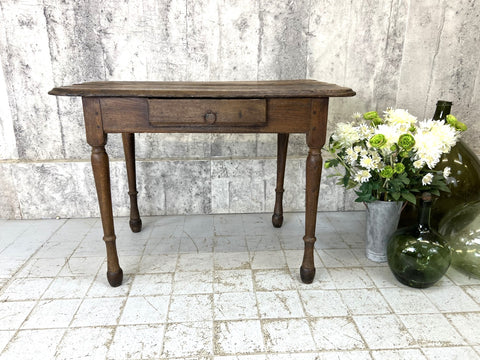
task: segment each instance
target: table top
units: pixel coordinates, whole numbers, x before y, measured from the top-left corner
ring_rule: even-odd
[[[51,95],[92,97],[145,97],[168,98],[292,98],[348,97],[354,96],[355,92],[351,89],[333,84],[311,80],[278,80],[280,81],[204,82],[169,82],[147,81],[107,81],[89,82],[54,88],[48,93]]]

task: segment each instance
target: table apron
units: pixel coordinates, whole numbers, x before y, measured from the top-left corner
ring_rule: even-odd
[[[144,132],[153,133],[295,133],[305,133],[309,130],[312,105],[313,98],[234,99],[170,99],[148,98],[102,97],[100,99],[101,115],[104,133],[140,133]]]

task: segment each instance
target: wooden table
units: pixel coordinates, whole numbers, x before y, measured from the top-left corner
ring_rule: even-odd
[[[50,91],[51,96],[82,96],[87,141],[92,147],[91,160],[100,209],[107,254],[107,277],[111,286],[118,286],[122,283],[123,273],[118,260],[112,210],[109,164],[109,159],[105,149],[108,133],[122,133],[127,168],[130,202],[130,227],[133,232],[139,232],[142,226],[137,203],[134,133],[278,133],[276,199],[272,221],[274,227],[281,227],[283,222],[282,198],[288,138],[290,133],[305,133],[309,150],[306,162],[306,196],[304,254],[300,274],[303,282],[311,284],[315,275],[313,254],[315,239],[316,216],[322,165],[321,149],[325,142],[329,97],[352,97],[356,93],[350,89],[331,84],[308,80],[287,81],[231,82],[90,82],[55,88]]]

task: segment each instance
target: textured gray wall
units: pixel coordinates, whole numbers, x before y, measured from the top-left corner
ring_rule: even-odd
[[[90,150],[85,142],[80,99],[47,96],[51,87],[90,80],[246,80],[312,78],[350,87],[357,91],[357,97],[330,100],[330,124],[348,118],[353,111],[381,110],[388,106],[407,108],[420,118],[431,117],[437,98],[454,101],[454,112],[471,127],[464,139],[480,154],[480,125],[476,120],[480,114],[480,2],[472,0],[449,1],[307,0],[292,1],[236,0],[175,1],[171,0],[63,0],[1,0],[0,5],[0,196],[0,218],[26,218],[99,216],[89,162]],[[261,212],[272,210],[274,197],[276,136],[272,135],[150,135],[137,136],[140,206],[142,214]],[[292,136],[287,167],[285,210],[303,210],[305,136]],[[110,135],[107,149],[112,159],[113,197],[116,216],[128,214],[125,173],[119,135]],[[322,182],[319,210],[341,210],[354,208],[353,197],[324,175]]]

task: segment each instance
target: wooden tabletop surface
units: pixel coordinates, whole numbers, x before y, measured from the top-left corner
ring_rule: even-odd
[[[53,88],[49,93],[51,95],[93,97],[147,97],[170,98],[267,98],[290,97],[347,97],[354,96],[355,92],[351,89],[333,84],[311,80],[283,80],[279,81],[209,82],[168,82],[146,81],[107,81],[89,82]]]

